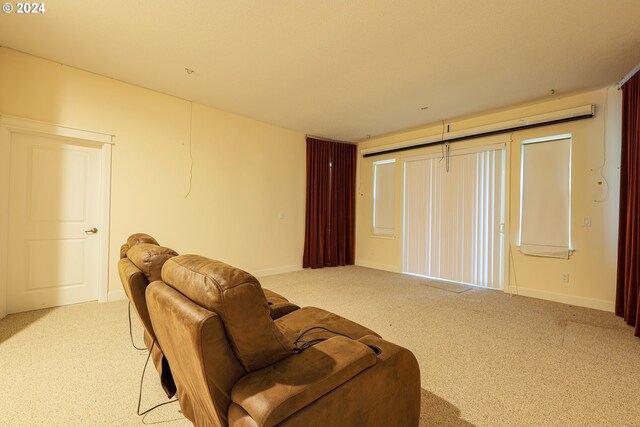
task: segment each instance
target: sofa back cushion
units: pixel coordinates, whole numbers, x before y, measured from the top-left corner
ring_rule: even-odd
[[[145,274],[150,282],[160,280],[162,267],[165,262],[170,258],[179,255],[174,250],[151,243],[140,243],[129,248],[127,252],[127,258],[139,269]]]
[[[149,243],[159,245],[156,239],[149,235],[145,233],[134,233],[128,237],[127,242],[130,248],[136,245],[143,243]]]
[[[129,249],[134,246],[141,243],[151,243],[157,245],[159,245],[155,238],[145,233],[133,233],[127,240],[127,242],[120,246],[120,259],[125,258]]]
[[[231,349],[221,318],[216,314],[197,304],[173,288],[160,281],[156,281],[148,286],[146,294],[151,318],[157,332],[158,342],[162,343],[162,349],[170,364],[173,377],[177,386],[177,393],[182,413],[197,426],[228,426],[227,414],[231,401],[232,386],[246,373]]]
[[[286,338],[270,316],[270,309],[259,282],[251,274],[221,262],[196,255],[182,255],[167,260],[162,269],[162,280],[197,304],[217,314],[222,320],[232,349],[241,365],[249,372],[256,370],[269,365],[291,354],[294,347],[292,342]]]

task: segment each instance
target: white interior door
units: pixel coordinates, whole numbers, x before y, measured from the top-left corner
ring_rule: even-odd
[[[7,311],[11,313],[94,300],[98,299],[100,276],[100,243],[97,234],[100,215],[100,148],[51,137],[13,133],[11,140],[11,163],[10,182]]]

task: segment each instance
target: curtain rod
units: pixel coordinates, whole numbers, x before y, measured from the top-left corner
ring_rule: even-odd
[[[429,146],[442,144],[465,140],[476,138],[489,136],[538,127],[584,119],[593,117],[593,113],[571,117],[537,123],[521,126],[517,126],[509,128],[484,132],[447,139],[408,146],[379,151],[363,154],[363,158],[379,155],[412,150]]]
[[[311,135],[305,134],[306,138],[310,138],[324,141],[340,143],[353,145],[357,145],[357,143],[332,139]]]
[[[618,83],[618,88],[620,88],[640,70],[640,64],[638,64],[624,77]]]

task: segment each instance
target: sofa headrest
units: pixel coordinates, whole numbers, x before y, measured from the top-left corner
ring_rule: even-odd
[[[129,249],[134,246],[141,243],[149,243],[159,245],[159,243],[151,236],[147,234],[143,233],[135,233],[128,237],[127,242],[120,246],[120,259],[125,258]]]
[[[151,282],[161,279],[161,273],[164,263],[170,258],[179,255],[173,250],[156,244],[148,243],[140,243],[129,248],[126,255],[136,267],[142,271],[147,277],[150,283]]]
[[[197,304],[214,312],[222,319],[231,347],[242,366],[250,372],[271,364],[291,354],[294,347],[292,342],[286,338],[271,318],[269,306],[258,280],[250,274],[222,262],[195,255],[181,255],[167,260],[162,269],[162,280]]]
[[[159,245],[159,244],[156,239],[149,235],[145,233],[135,233],[130,236],[127,240],[127,244],[129,245],[129,248],[142,243],[148,243],[152,244]]]
[[[121,259],[125,258],[127,253],[129,249],[129,245],[126,243],[125,243],[121,245],[120,250],[120,259]]]

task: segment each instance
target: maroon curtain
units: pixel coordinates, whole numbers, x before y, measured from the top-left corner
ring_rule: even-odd
[[[637,73],[623,85],[622,128],[619,223],[616,302],[615,309],[617,315],[623,317],[628,324],[635,327],[634,336],[640,336],[640,300],[639,296],[640,278],[640,74]]]
[[[356,145],[307,138],[307,190],[305,236],[303,268],[319,268],[331,266],[354,264],[355,252],[355,189]]]

